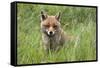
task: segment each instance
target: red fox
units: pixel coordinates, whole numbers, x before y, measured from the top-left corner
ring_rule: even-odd
[[[42,38],[44,45],[44,47],[46,50],[47,51],[51,50],[54,51],[58,50],[62,45],[63,47],[63,45],[66,41],[67,38],[64,32],[61,27],[60,20],[60,13],[58,13],[58,14],[54,16],[50,16],[48,15],[43,11],[41,11],[41,28],[42,34]]]

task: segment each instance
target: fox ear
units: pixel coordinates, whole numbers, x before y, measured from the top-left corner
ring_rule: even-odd
[[[43,11],[41,11],[41,21],[45,20],[47,18],[47,14]]]
[[[60,17],[61,13],[59,11],[59,13],[55,15],[57,16],[55,16],[58,21],[60,21]]]

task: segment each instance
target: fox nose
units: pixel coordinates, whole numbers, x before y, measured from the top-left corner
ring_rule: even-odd
[[[53,33],[51,30],[50,32],[49,32],[51,36]]]
[[[53,36],[54,34],[54,32],[53,31],[49,31],[48,34],[49,36]]]

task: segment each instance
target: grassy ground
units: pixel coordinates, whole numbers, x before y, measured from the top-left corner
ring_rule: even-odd
[[[41,5],[23,4],[18,4],[18,10],[17,19],[18,31],[17,38],[18,36],[17,49],[17,56],[18,64],[32,64],[43,63],[60,62],[66,62],[77,61],[81,61],[96,60],[96,9],[94,8],[82,7],[60,6],[55,6],[45,5],[47,6]],[[60,11],[62,13],[61,16],[61,23],[62,27],[67,34],[71,35],[76,37],[75,40],[67,42],[63,48],[59,51],[57,53],[53,53],[49,52],[48,56],[43,49],[42,41],[41,37],[40,24],[40,11],[43,10],[47,11],[49,15],[54,15],[58,12]]]

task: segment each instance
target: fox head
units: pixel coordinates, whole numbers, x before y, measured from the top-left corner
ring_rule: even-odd
[[[60,25],[60,13],[56,14],[58,15],[52,16],[46,15],[48,14],[42,11],[41,12],[41,26],[42,32],[49,36],[50,37],[54,36],[55,35],[59,32],[61,26]]]

